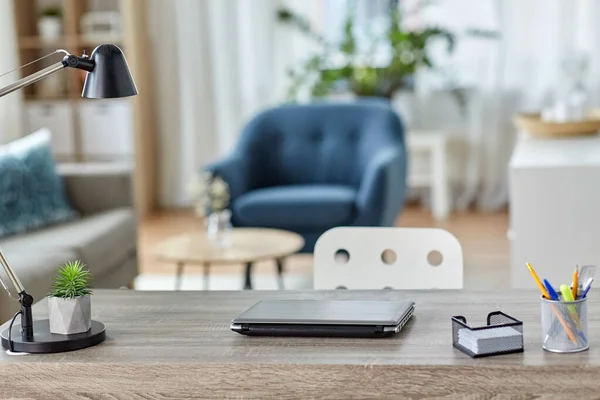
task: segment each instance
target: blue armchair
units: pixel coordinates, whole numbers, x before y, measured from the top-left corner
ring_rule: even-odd
[[[351,103],[315,103],[307,105],[286,105],[265,111],[253,118],[244,129],[234,151],[225,159],[204,168],[220,176],[230,185],[232,224],[238,227],[262,227],[283,229],[299,233],[305,240],[304,252],[312,252],[316,241],[323,232],[335,226],[392,226],[403,206],[405,190],[407,158],[402,123],[387,101],[364,100]]]

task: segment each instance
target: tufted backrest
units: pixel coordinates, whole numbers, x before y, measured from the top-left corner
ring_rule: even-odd
[[[259,173],[262,187],[281,185],[304,184],[338,184],[358,186],[367,164],[378,152],[394,146],[403,146],[403,130],[400,120],[387,101],[380,100],[365,100],[349,103],[315,103],[303,105],[285,105],[265,111],[249,122],[242,133],[236,151],[251,159],[254,173]]]

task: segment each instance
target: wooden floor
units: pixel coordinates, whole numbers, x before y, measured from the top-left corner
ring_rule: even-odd
[[[435,222],[428,211],[418,206],[411,206],[405,209],[397,221],[397,226],[412,227],[440,227],[452,232],[462,244],[465,262],[465,288],[498,288],[507,287],[509,282],[509,248],[506,234],[508,227],[508,212],[488,213],[467,212],[454,214],[446,221],[442,223]],[[202,229],[204,223],[190,211],[172,210],[158,213],[149,218],[141,224],[140,239],[140,273],[152,274],[174,273],[175,265],[160,263],[155,260],[153,250],[159,242],[172,235]],[[299,255],[290,258],[286,266],[286,270],[298,274],[312,275],[312,257],[308,255]],[[231,273],[241,276],[243,266],[215,266],[213,271],[223,274]],[[275,266],[268,261],[256,265],[255,273],[274,272]],[[201,268],[187,267],[186,274],[202,273]]]

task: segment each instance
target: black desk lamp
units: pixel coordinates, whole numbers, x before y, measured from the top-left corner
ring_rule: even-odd
[[[137,94],[137,89],[129,70],[124,54],[118,46],[107,44],[97,46],[89,58],[85,53],[80,57],[69,54],[63,50],[56,51],[67,53],[63,60],[0,89],[0,97],[39,81],[52,74],[67,67],[88,71],[83,88],[82,97],[99,99],[104,98],[115,98],[132,96]],[[105,339],[105,327],[101,322],[93,321],[91,328],[88,332],[69,335],[59,335],[50,333],[48,320],[36,321],[34,326],[31,307],[34,301],[33,297],[26,292],[21,282],[0,250],[0,262],[19,297],[18,300],[21,306],[21,326],[7,329],[0,333],[1,342],[3,347],[12,351],[30,353],[53,353],[80,349],[100,343]],[[4,282],[0,281],[3,287],[11,295]]]

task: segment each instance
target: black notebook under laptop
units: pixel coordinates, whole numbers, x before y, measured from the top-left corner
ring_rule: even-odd
[[[389,336],[399,331],[414,313],[415,303],[410,301],[355,301],[321,300],[271,300],[260,301],[234,319],[231,324],[231,329],[241,334],[255,336],[326,336],[349,337],[380,337]]]

